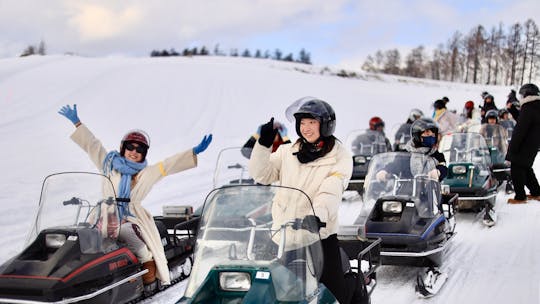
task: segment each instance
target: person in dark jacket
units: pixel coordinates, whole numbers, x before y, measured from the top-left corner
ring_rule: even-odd
[[[275,121],[274,126],[278,131],[274,139],[272,146],[272,152],[275,152],[280,145],[285,144],[291,142],[287,135],[287,129],[285,125],[279,122]],[[249,159],[251,156],[252,151],[255,144],[260,137],[260,133],[262,125],[258,127],[258,128],[255,134],[253,134],[243,146],[241,152],[243,156]]]
[[[485,95],[484,99],[484,103],[481,107],[481,118],[482,118],[481,122],[482,124],[487,123],[487,121],[485,117],[486,113],[490,110],[498,110],[498,108],[496,107],[493,95],[487,94],[489,95]]]
[[[519,116],[520,105],[516,95],[516,91],[512,89],[509,94],[508,97],[506,104],[506,107],[508,111],[514,120],[517,120]]]
[[[506,157],[511,163],[511,175],[515,192],[515,198],[508,199],[508,203],[526,203],[528,199],[540,200],[540,187],[532,167],[540,146],[540,93],[539,88],[535,85],[530,83],[522,86],[519,91],[520,98],[519,98],[521,109],[517,123],[514,129]],[[525,190],[525,185],[530,191],[530,195],[526,195]]]

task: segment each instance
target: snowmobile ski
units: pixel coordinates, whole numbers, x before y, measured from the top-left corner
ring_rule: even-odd
[[[415,289],[417,296],[421,298],[429,298],[435,296],[440,290],[446,281],[448,277],[447,273],[443,273],[434,268],[429,268],[424,274],[418,273],[417,278],[417,283]]]

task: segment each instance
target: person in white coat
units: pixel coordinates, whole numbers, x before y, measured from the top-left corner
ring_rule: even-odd
[[[70,138],[87,153],[92,161],[102,173],[109,177],[114,186],[117,197],[119,219],[121,224],[118,239],[129,248],[148,271],[143,277],[144,285],[152,284],[158,278],[164,286],[170,284],[170,279],[168,266],[160,236],[151,213],[142,206],[142,202],[153,186],[156,183],[166,176],[186,170],[197,166],[197,154],[202,152],[209,146],[213,135],[205,136],[200,144],[191,149],[181,152],[153,165],[147,165],[146,155],[150,146],[150,139],[144,131],[138,130],[129,131],[122,139],[120,145],[120,151],[107,151],[102,144],[80,120],[77,113],[77,106],[71,107],[67,105],[60,109],[58,113],[64,116],[72,122],[76,128]]]
[[[273,127],[273,118],[261,128],[261,135],[254,147],[249,164],[249,172],[256,182],[263,184],[270,184],[276,182],[283,186],[296,188],[305,192],[312,201],[316,220],[327,224],[320,231],[324,256],[324,265],[320,281],[335,295],[339,302],[344,303],[346,295],[344,275],[342,271],[337,235],[338,225],[338,210],[342,195],[347,186],[352,174],[353,163],[351,155],[333,135],[336,123],[335,112],[329,104],[321,100],[313,98],[306,100],[294,114],[296,122],[296,131],[300,138],[295,143],[283,144],[272,154],[272,142],[278,130]],[[286,204],[276,201],[271,209],[274,222],[280,222],[285,215],[287,206],[280,204]]]

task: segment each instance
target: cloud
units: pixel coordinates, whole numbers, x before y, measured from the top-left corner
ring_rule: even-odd
[[[74,27],[78,33],[81,41],[86,42],[96,40],[101,40],[119,37],[133,30],[141,21],[143,15],[139,6],[134,5],[119,9],[112,7],[107,7],[102,4],[90,4],[75,2],[73,9],[76,13],[68,20],[68,25]]]

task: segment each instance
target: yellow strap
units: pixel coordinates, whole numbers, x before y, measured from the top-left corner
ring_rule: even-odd
[[[163,162],[160,162],[159,165],[159,169],[162,176],[166,176],[167,174],[163,166]]]
[[[344,177],[344,175],[338,172],[334,172],[330,174],[331,177],[334,176],[340,179],[343,179]]]

